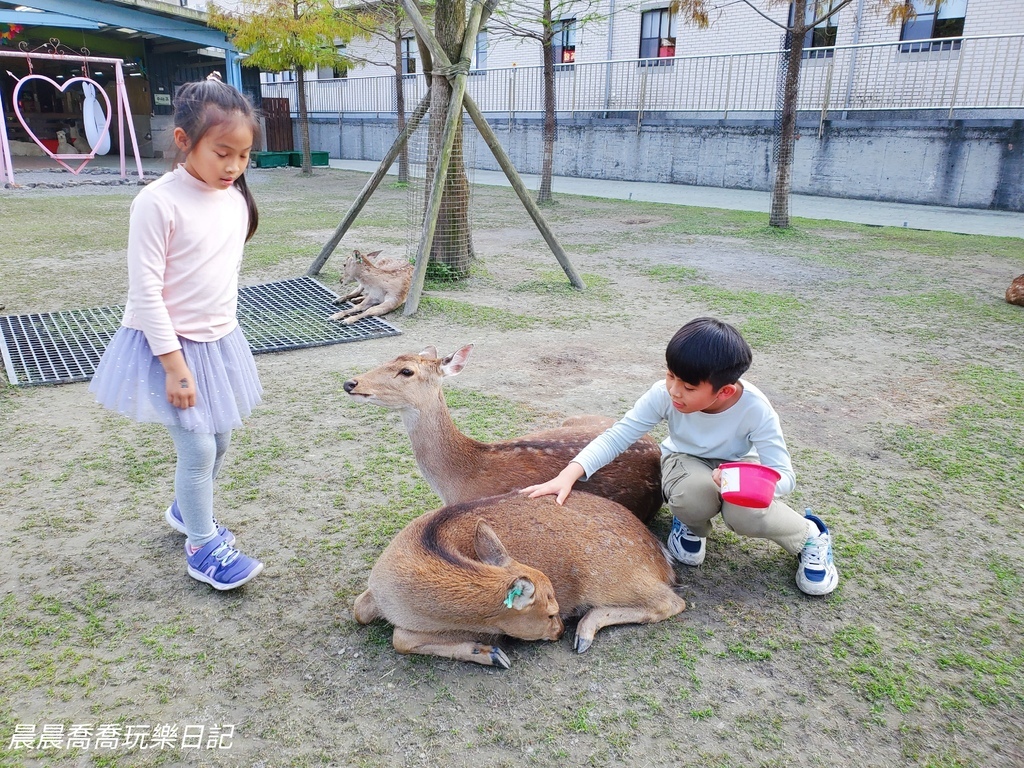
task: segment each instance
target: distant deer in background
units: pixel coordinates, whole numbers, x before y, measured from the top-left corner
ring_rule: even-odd
[[[419,468],[430,485],[446,504],[455,504],[520,489],[553,478],[595,437],[615,422],[612,418],[582,415],[566,419],[564,426],[494,443],[479,442],[461,433],[453,422],[442,392],[441,381],[462,371],[474,346],[470,344],[441,359],[432,345],[418,354],[405,354],[344,383],[344,390],[356,400],[400,410]],[[638,441],[578,489],[617,501],[646,524],[653,518],[663,503],[660,474],[660,448],[649,436]]]
[[[1006,291],[1005,298],[1007,302],[1015,305],[1024,306],[1024,273],[1013,280]]]
[[[354,281],[358,284],[353,291],[337,299],[334,303],[339,304],[351,300],[354,306],[330,316],[330,320],[340,320],[349,325],[364,317],[384,315],[404,303],[410,288],[414,265],[405,260],[382,257],[378,258],[380,250],[364,255],[356,250],[344,261],[342,284]]]

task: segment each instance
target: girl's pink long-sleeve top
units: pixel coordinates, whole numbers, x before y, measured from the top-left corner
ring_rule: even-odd
[[[218,190],[195,178],[180,164],[176,169],[143,189],[131,204],[128,250],[129,293],[121,325],[143,331],[154,354],[158,356],[181,348],[178,336],[201,342],[217,341],[236,328],[238,278],[248,224],[248,210],[243,194],[233,186],[225,190]]]

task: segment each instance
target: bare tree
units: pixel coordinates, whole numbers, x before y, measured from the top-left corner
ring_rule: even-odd
[[[359,30],[368,38],[378,38],[391,48],[393,55],[386,60],[377,60],[369,56],[351,57],[354,63],[386,66],[393,69],[398,133],[402,132],[406,125],[406,113],[404,87],[404,78],[415,73],[414,69],[406,70],[406,63],[415,62],[404,56],[403,42],[412,36],[412,26],[408,21],[400,0],[381,0],[342,9],[340,13],[348,16],[353,27]],[[409,162],[407,149],[403,146],[398,158],[398,180],[402,183],[409,182]],[[427,18],[432,14],[432,5],[422,3],[421,8]]]
[[[548,203],[552,201],[551,185],[554,148],[557,137],[555,77],[557,68],[571,66],[575,59],[575,38],[587,23],[608,17],[593,10],[601,0],[541,0],[534,2],[527,0],[506,0],[492,15],[489,27],[498,36],[533,40],[540,43],[543,67],[543,107],[544,111],[541,180],[537,196],[538,203]]]
[[[785,228],[790,225],[789,202],[792,183],[792,167],[796,135],[797,108],[801,68],[806,34],[851,4],[852,0],[754,0],[737,0],[752,9],[766,21],[779,27],[785,34],[785,70],[779,139],[779,148],[771,196],[769,226]],[[673,0],[672,9],[683,17],[683,21],[705,29],[711,22],[712,0]],[[895,26],[915,17],[914,0],[876,0],[876,7],[886,12],[887,22]],[[769,8],[792,5],[788,22],[784,23],[768,14]],[[919,5],[938,8],[944,0],[917,0]]]
[[[446,175],[439,213],[431,250],[430,260],[439,265],[444,276],[456,279],[466,276],[474,256],[469,224],[469,184],[465,168],[460,114],[459,124]],[[440,144],[452,92],[452,87],[444,73],[435,71],[426,45],[419,45],[419,51],[424,63],[424,70],[431,78],[430,99],[430,139],[428,146],[426,178],[431,179],[440,154]],[[437,0],[434,13],[434,31],[438,44],[452,62],[460,61],[467,22],[465,0]]]

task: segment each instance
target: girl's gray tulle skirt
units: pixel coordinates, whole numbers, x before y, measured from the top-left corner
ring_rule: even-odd
[[[224,433],[241,426],[243,420],[261,400],[262,389],[249,345],[240,327],[215,342],[198,342],[179,337],[186,362],[195,379],[197,394],[195,407],[185,409],[176,408],[167,401],[164,368],[152,351],[142,331],[122,326],[117,330],[103,354],[89,387],[100,405],[141,422],[154,422],[202,433]]]

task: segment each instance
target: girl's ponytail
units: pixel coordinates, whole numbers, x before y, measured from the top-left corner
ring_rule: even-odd
[[[254,235],[257,229],[259,221],[259,215],[255,200],[247,184],[244,173],[235,179],[234,185],[243,194],[248,210],[248,229],[246,237],[246,242]]]

